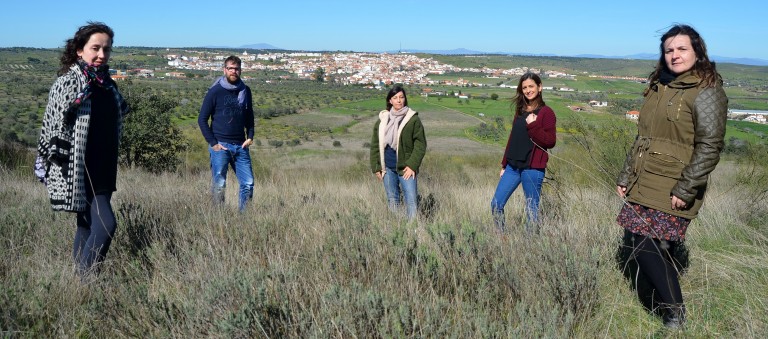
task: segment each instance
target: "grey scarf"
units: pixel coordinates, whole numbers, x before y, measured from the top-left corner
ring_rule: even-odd
[[[410,108],[408,106],[404,106],[404,107],[397,111],[391,108],[389,112],[389,118],[386,126],[385,137],[386,144],[397,151],[397,131],[401,122]]]
[[[242,108],[244,104],[246,95],[245,91],[246,87],[243,81],[239,79],[236,84],[232,84],[227,80],[225,76],[221,76],[215,80],[211,86],[212,87],[216,85],[216,84],[220,84],[224,89],[231,91],[238,90],[238,102]]]

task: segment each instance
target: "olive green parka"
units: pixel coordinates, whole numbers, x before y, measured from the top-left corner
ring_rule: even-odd
[[[704,87],[701,80],[690,70],[678,76],[666,85],[657,82],[652,83],[640,112],[638,124],[638,134],[617,181],[617,186],[625,186],[628,201],[681,217],[692,219],[696,217],[703,201],[709,176],[719,161],[724,144],[728,100],[722,87],[721,80],[713,87]],[[686,208],[681,210],[671,210],[671,194],[687,202]]]

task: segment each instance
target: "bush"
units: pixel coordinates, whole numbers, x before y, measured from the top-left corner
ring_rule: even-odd
[[[137,166],[154,173],[175,171],[182,162],[181,156],[188,147],[189,143],[171,119],[172,112],[177,105],[177,101],[171,98],[158,95],[153,93],[147,88],[137,88],[129,86],[123,93],[130,107],[131,111],[125,119],[119,152],[121,164],[128,166]]]
[[[334,140],[333,145],[335,147],[341,147],[342,145],[340,141],[336,140]]]

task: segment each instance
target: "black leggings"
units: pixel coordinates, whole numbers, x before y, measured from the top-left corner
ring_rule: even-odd
[[[672,255],[680,244],[673,241],[663,241],[645,236],[635,234],[625,231],[624,240],[624,251],[629,251],[622,268],[627,278],[631,280],[632,285],[636,290],[639,298],[644,307],[655,314],[659,314],[666,309],[675,308],[683,308],[683,298],[678,278],[682,268],[680,264],[676,264],[676,260]]]
[[[85,274],[98,269],[96,266],[103,261],[108,251],[116,229],[116,222],[113,210],[110,202],[112,192],[88,196],[88,202],[89,207],[87,211],[77,213],[77,229],[74,240],[73,249],[73,256],[78,268],[79,274]]]

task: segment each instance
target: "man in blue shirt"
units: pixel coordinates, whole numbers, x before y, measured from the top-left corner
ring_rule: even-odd
[[[252,199],[254,182],[250,155],[248,147],[252,144],[254,132],[254,115],[250,88],[240,78],[242,61],[235,56],[229,56],[224,63],[224,75],[218,78],[209,89],[203,101],[198,119],[198,123],[202,133],[209,145],[209,150],[212,174],[212,191],[214,204],[223,204],[227,172],[231,164],[239,183],[239,208],[241,212],[245,209],[247,202]]]

